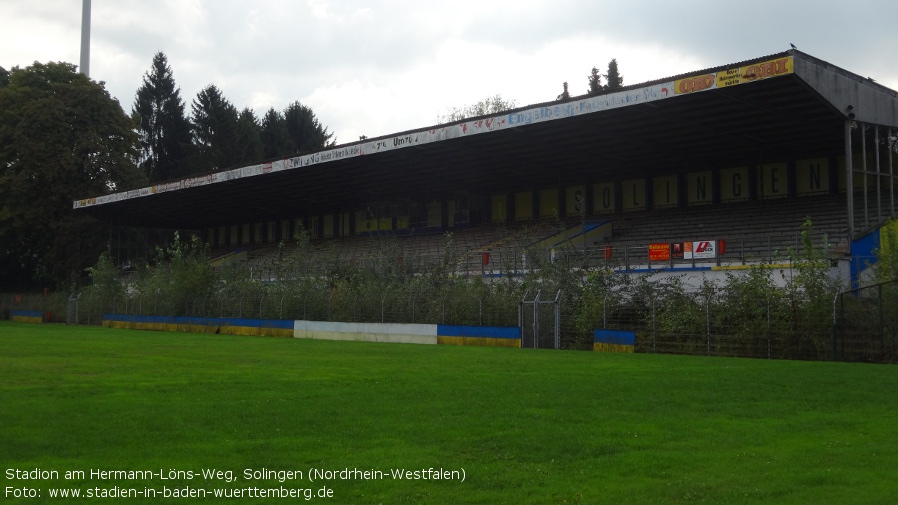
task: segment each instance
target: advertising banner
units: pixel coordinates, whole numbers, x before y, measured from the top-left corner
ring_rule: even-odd
[[[717,257],[717,246],[715,241],[711,240],[712,241],[696,241],[684,243],[684,259],[713,259]]]
[[[736,67],[723,70],[718,72],[688,77],[674,82],[674,94],[685,94],[712,89],[717,89],[751,82],[772,77],[793,73],[793,57],[785,57],[740,67]]]
[[[671,259],[684,259],[685,244],[689,243],[677,242],[679,243],[671,243]]]
[[[669,261],[671,258],[671,245],[668,243],[653,243],[649,244],[648,251],[649,261]]]

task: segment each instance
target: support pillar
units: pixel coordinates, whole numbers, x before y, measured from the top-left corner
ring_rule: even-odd
[[[851,253],[851,246],[854,236],[854,223],[853,178],[852,155],[851,120],[846,120],[845,125],[845,162],[847,207],[848,219],[848,239],[849,253]]]

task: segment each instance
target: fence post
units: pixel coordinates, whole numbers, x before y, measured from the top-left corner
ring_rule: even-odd
[[[94,308],[94,295],[92,291],[89,296],[87,298],[87,325],[90,326],[90,315]]]
[[[610,291],[607,291],[603,300],[603,329],[607,329],[608,328],[607,323],[607,300],[610,294]]]
[[[710,301],[711,297],[706,295],[706,323],[707,345],[707,350],[708,356],[711,356],[711,328],[710,305]]]
[[[836,291],[833,301],[833,314],[831,336],[832,358],[833,362],[834,361],[838,360],[837,342],[838,326],[836,303],[837,301],[841,301],[840,293]]]
[[[541,290],[537,290],[536,296],[534,297],[533,304],[533,328],[534,344],[534,348],[539,348],[539,312],[538,308],[541,295]]]
[[[768,360],[772,359],[771,344],[771,302],[769,295],[766,301],[767,308],[766,312],[767,318],[767,325],[766,329],[767,337],[767,342]]]
[[[884,351],[885,343],[885,339],[883,339],[883,325],[886,323],[883,321],[882,298],[882,284],[880,284],[878,289],[879,293],[879,346],[880,352]],[[879,179],[877,179],[877,184],[879,184]],[[876,151],[878,156],[879,151]],[[880,204],[877,202],[877,206]]]
[[[561,317],[560,308],[560,304],[562,295],[562,291],[558,290],[554,303],[555,323],[554,322],[555,342],[555,348],[556,350],[560,349],[560,321]]]

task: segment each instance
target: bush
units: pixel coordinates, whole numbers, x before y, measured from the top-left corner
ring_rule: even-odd
[[[724,354],[765,357],[825,356],[830,348],[828,325],[831,320],[833,297],[839,286],[829,277],[828,244],[824,238],[822,246],[813,244],[810,220],[803,226],[801,250],[789,252],[795,273],[778,289],[771,270],[761,265],[730,276],[720,284],[708,282],[697,288],[687,286],[681,276],[659,280],[650,275],[621,274],[608,267],[586,269],[575,255],[561,255],[554,261],[529,253],[531,267],[524,273],[504,269],[502,277],[489,280],[462,270],[464,256],[455,245],[452,234],[446,234],[442,257],[431,258],[405,256],[395,238],[378,238],[378,247],[365,258],[345,259],[334,246],[312,247],[307,233],[300,231],[292,244],[280,244],[276,255],[264,265],[211,268],[206,249],[195,237],[184,243],[177,234],[168,247],[158,249],[154,264],[140,266],[125,284],[109,258],[103,254],[89,271],[94,284],[88,288],[93,299],[118,300],[117,311],[150,315],[227,317],[505,326],[517,326],[519,305],[525,295],[530,299],[541,289],[545,300],[562,291],[561,347],[573,349],[591,349],[594,328],[606,328],[637,331],[637,349],[645,351]]]

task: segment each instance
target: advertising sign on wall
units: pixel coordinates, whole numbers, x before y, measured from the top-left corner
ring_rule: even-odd
[[[695,241],[684,243],[684,259],[712,259],[717,257],[717,246],[715,241]]]
[[[684,247],[685,245],[683,242],[671,243],[671,259],[685,259],[684,252]]]
[[[648,248],[649,261],[667,261],[671,259],[671,245],[668,243],[651,243]]]
[[[685,94],[733,86],[777,76],[790,74],[794,72],[794,64],[792,56],[776,59],[741,67],[735,67],[722,70],[714,73],[692,76],[674,81],[674,94]]]

